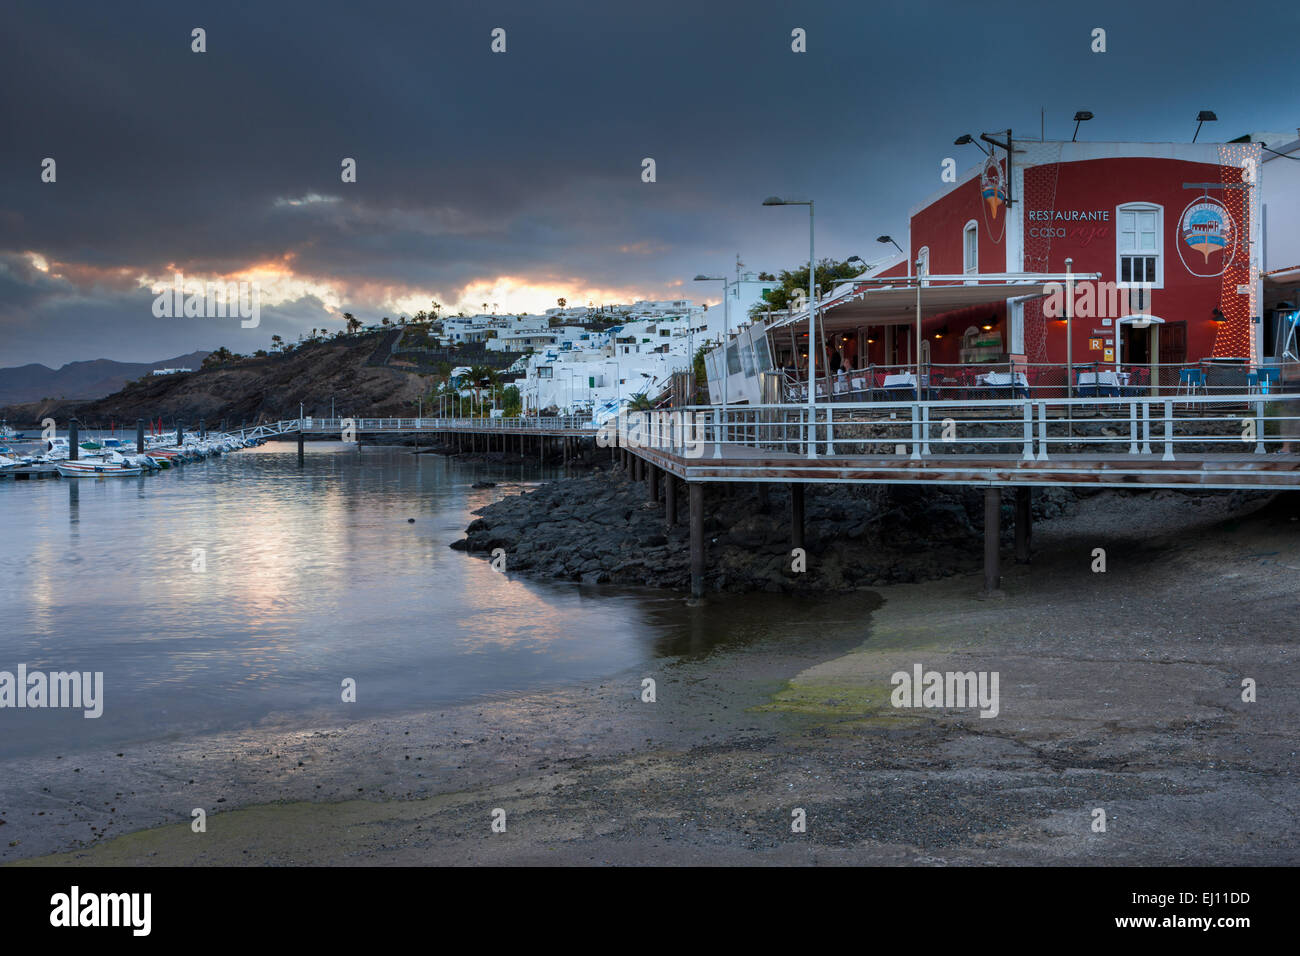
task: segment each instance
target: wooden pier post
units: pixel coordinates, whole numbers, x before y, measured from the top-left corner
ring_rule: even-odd
[[[677,522],[677,510],[676,493],[677,479],[670,473],[665,473],[664,480],[665,513],[667,528],[675,527]]]
[[[145,452],[145,428],[143,419],[137,419],[136,426],[136,450],[138,454]]]
[[[702,598],[704,593],[705,547],[703,524],[704,511],[703,488],[702,482],[688,483],[689,493],[690,563],[690,593],[693,598]]]
[[[70,461],[75,461],[79,460],[79,425],[77,419],[74,418],[70,420],[68,430],[68,437],[69,451],[68,456]]]
[[[651,463],[647,463],[646,467],[648,474],[648,478],[647,487],[649,500],[656,503],[658,499],[659,483],[659,469]]]
[[[176,426],[176,446],[178,449],[182,447],[184,434],[184,423],[180,421],[177,421]]]
[[[999,488],[994,487],[985,489],[984,528],[984,586],[980,597],[993,597],[1002,596],[999,558],[1001,493]]]
[[[200,419],[198,425],[198,434],[201,439],[206,439],[207,436],[205,419]]]
[[[1016,489],[1015,540],[1016,562],[1022,564],[1030,564],[1030,551],[1032,532],[1031,493],[1032,489],[1027,486]]]
[[[300,425],[297,435],[297,458],[299,466],[304,465],[304,434]]]
[[[804,488],[802,483],[792,483],[790,487],[791,497],[791,548],[804,548]]]

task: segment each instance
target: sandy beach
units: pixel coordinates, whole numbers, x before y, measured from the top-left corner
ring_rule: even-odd
[[[1293,864],[1300,861],[1296,743],[1300,722],[1300,665],[1294,644],[1300,555],[1296,500],[1152,493],[1139,513],[1119,491],[1088,498],[1074,514],[1035,526],[1033,565],[1004,564],[1004,600],[980,601],[977,574],[850,594],[809,614],[806,638],[778,644],[760,641],[677,657],[652,673],[632,672],[550,693],[335,727],[215,736],[131,752],[11,761],[0,811],[0,862],[42,865],[725,864]],[[938,671],[996,671],[1000,677],[999,715],[983,719],[975,709],[893,707],[890,676],[918,665]],[[759,595],[731,599],[769,602],[761,612],[794,616],[803,606],[795,596]],[[207,812],[207,832],[192,833],[189,814],[198,806]],[[656,702],[640,700],[645,677],[656,680]],[[1092,571],[1094,548],[1106,549],[1106,573]],[[1242,681],[1257,683],[1257,701],[1242,701]],[[806,813],[806,832],[791,832],[796,809]],[[505,833],[492,830],[495,809],[505,810]],[[1097,810],[1105,810],[1106,832],[1094,830]]]

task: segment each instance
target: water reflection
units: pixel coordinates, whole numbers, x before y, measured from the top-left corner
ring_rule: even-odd
[[[550,475],[533,463],[492,469],[401,449],[309,444],[300,470],[294,444],[283,442],[137,479],[19,482],[0,485],[0,524],[8,538],[0,557],[0,596],[8,622],[0,636],[0,669],[28,666],[105,672],[105,716],[93,722],[67,712],[6,711],[0,754],[57,751],[77,743],[125,742],[246,726],[272,716],[288,722],[349,719],[524,692],[607,675],[664,655],[701,655],[716,647],[768,638],[795,641],[845,623],[861,630],[869,607],[864,602],[796,602],[768,595],[687,607],[681,595],[532,581],[494,572],[486,561],[448,548],[464,531],[474,509]],[[357,704],[341,703],[340,683],[347,677],[357,680]],[[469,487],[483,478],[499,483],[493,490]],[[204,554],[202,570],[195,569],[196,548]]]

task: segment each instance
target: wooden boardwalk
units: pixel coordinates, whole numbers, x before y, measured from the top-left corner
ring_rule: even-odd
[[[649,465],[688,482],[752,482],[947,484],[999,487],[1067,486],[1277,490],[1300,490],[1300,454],[1209,453],[1177,455],[1171,462],[1158,454],[1058,454],[1043,460],[1014,455],[956,454],[912,458],[907,455],[828,455],[811,459],[797,454],[734,444],[707,444],[701,457],[687,457],[673,451],[648,448],[630,450]]]

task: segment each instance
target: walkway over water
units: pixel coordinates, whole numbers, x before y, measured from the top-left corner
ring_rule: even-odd
[[[247,438],[300,433],[304,438],[395,434],[488,436],[486,446],[510,450],[515,438],[593,439],[687,482],[754,482],[956,484],[1002,487],[1072,485],[1115,487],[1300,490],[1300,395],[1236,395],[1025,400],[835,403],[818,405],[708,406],[622,415],[598,427],[584,417],[294,419],[237,431]]]
[[[619,415],[598,427],[583,418],[395,419],[303,419],[245,430],[251,438],[296,432],[298,437],[429,432],[457,440],[470,435],[478,447],[522,450],[530,442],[540,450],[558,441],[567,453],[575,442],[593,440],[646,486],[648,500],[663,503],[666,525],[677,525],[679,484],[689,499],[691,594],[702,595],[707,547],[704,531],[705,488],[718,483],[786,483],[791,490],[791,547],[804,547],[804,488],[808,483],[953,484],[985,488],[984,595],[999,595],[1001,497],[1003,488],[1015,488],[1016,560],[1030,561],[1032,487],[1067,486],[1275,491],[1300,490],[1300,394],[1238,395],[836,403],[814,405],[708,406]]]

